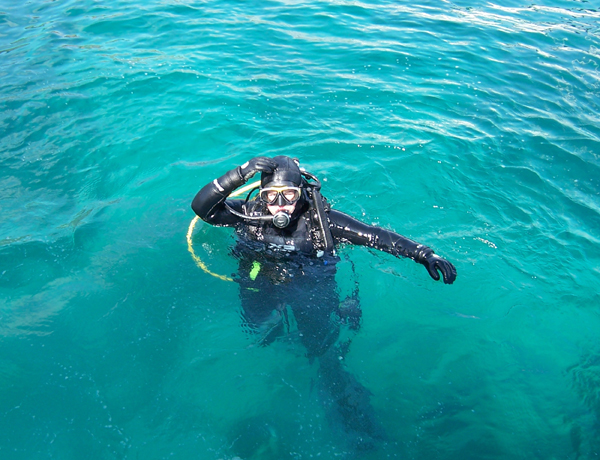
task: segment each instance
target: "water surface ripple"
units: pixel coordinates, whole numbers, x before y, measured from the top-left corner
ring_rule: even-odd
[[[496,458],[594,458],[600,453],[599,280],[600,272],[600,12],[590,1],[558,0],[527,3],[517,0],[482,5],[473,1],[404,3],[387,1],[118,1],[33,0],[0,5],[0,409],[0,457],[9,459],[68,458],[128,459],[147,458],[268,459],[351,458],[351,450],[327,418],[314,385],[316,371],[292,338],[265,348],[255,347],[240,325],[237,287],[200,272],[187,253],[185,233],[192,215],[188,205],[199,187],[254,155],[295,155],[324,182],[324,193],[336,208],[429,245],[456,264],[460,276],[452,287],[432,282],[421,266],[362,248],[342,248],[358,269],[364,324],[346,359],[347,369],[372,392],[371,401],[389,439],[363,458],[465,459]],[[229,231],[200,225],[193,238],[197,252],[218,274],[236,271]],[[343,259],[339,279],[341,295],[352,289],[350,263]],[[236,439],[258,439],[235,451]]]

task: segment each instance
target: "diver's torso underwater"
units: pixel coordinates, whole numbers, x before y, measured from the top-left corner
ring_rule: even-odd
[[[434,280],[439,280],[441,274],[446,285],[453,283],[457,272],[451,263],[435,254],[430,248],[391,231],[368,225],[330,207],[327,201],[320,193],[321,184],[315,176],[300,168],[297,160],[284,156],[272,158],[257,157],[214,180],[201,189],[192,202],[192,208],[199,217],[212,225],[235,227],[239,242],[232,252],[239,261],[239,270],[234,279],[239,284],[244,328],[256,337],[258,344],[267,345],[290,331],[290,309],[302,343],[310,360],[318,358],[321,387],[328,395],[329,403],[325,404],[330,416],[342,424],[348,441],[358,451],[374,448],[385,439],[384,431],[379,425],[369,401],[369,391],[345,370],[341,359],[348,350],[350,341],[339,342],[341,325],[357,332],[360,324],[361,313],[356,290],[353,296],[340,303],[335,277],[337,261],[336,248],[339,244],[352,244],[370,247],[401,257],[409,258],[423,265]],[[229,199],[230,195],[259,171],[261,175],[260,187],[250,191],[245,199]]]

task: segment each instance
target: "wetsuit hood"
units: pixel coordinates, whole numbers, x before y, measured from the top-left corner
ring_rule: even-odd
[[[277,167],[273,173],[269,173],[263,172],[261,175],[261,188],[272,186],[293,186],[300,187],[302,184],[302,177],[298,161],[286,156],[275,156],[272,160],[277,163]]]
[[[277,168],[271,173],[261,172],[261,188],[277,186],[289,186],[302,188],[303,182],[302,174],[300,170],[298,160],[285,156],[277,156],[272,159],[277,164]],[[306,191],[302,189],[301,197],[296,203],[295,209],[289,217],[291,223],[296,222],[300,215],[306,211],[307,204],[306,197]],[[282,227],[288,227],[286,225]]]

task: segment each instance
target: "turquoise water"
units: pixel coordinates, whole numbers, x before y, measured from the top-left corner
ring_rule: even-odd
[[[342,1],[32,1],[0,4],[0,457],[4,459],[306,459],[310,458],[511,459],[586,459],[600,456],[600,115],[600,11],[594,2],[560,0],[524,3]],[[374,451],[354,456],[327,417],[315,387],[316,369],[293,339],[261,349],[241,328],[237,285],[204,274],[189,256],[185,235],[193,215],[189,205],[200,186],[257,154],[295,156],[324,182],[324,193],[337,209],[427,244],[456,265],[459,279],[451,287],[431,280],[422,266],[363,248],[343,247],[339,278],[341,295],[352,289],[350,259],[357,267],[364,322],[345,360],[347,368],[372,393],[371,402],[390,439]],[[213,271],[224,274],[235,272],[232,231],[198,224],[193,237],[194,249]]]

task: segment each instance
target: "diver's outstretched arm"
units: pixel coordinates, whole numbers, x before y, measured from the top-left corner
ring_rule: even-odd
[[[370,247],[386,252],[398,257],[405,257],[410,258],[426,267],[430,276],[435,280],[440,280],[439,270],[442,274],[444,283],[452,284],[456,278],[456,269],[450,262],[435,254],[432,249],[409,239],[394,232],[366,224],[344,213],[332,209],[328,215],[333,236],[337,241]]]
[[[270,159],[265,157],[256,157],[242,165],[229,171],[225,174],[209,183],[200,190],[192,201],[192,208],[197,215],[206,222],[216,225],[232,225],[240,220],[227,210],[224,203],[228,196],[237,188],[243,185],[258,172],[261,171],[272,173],[278,165]]]

